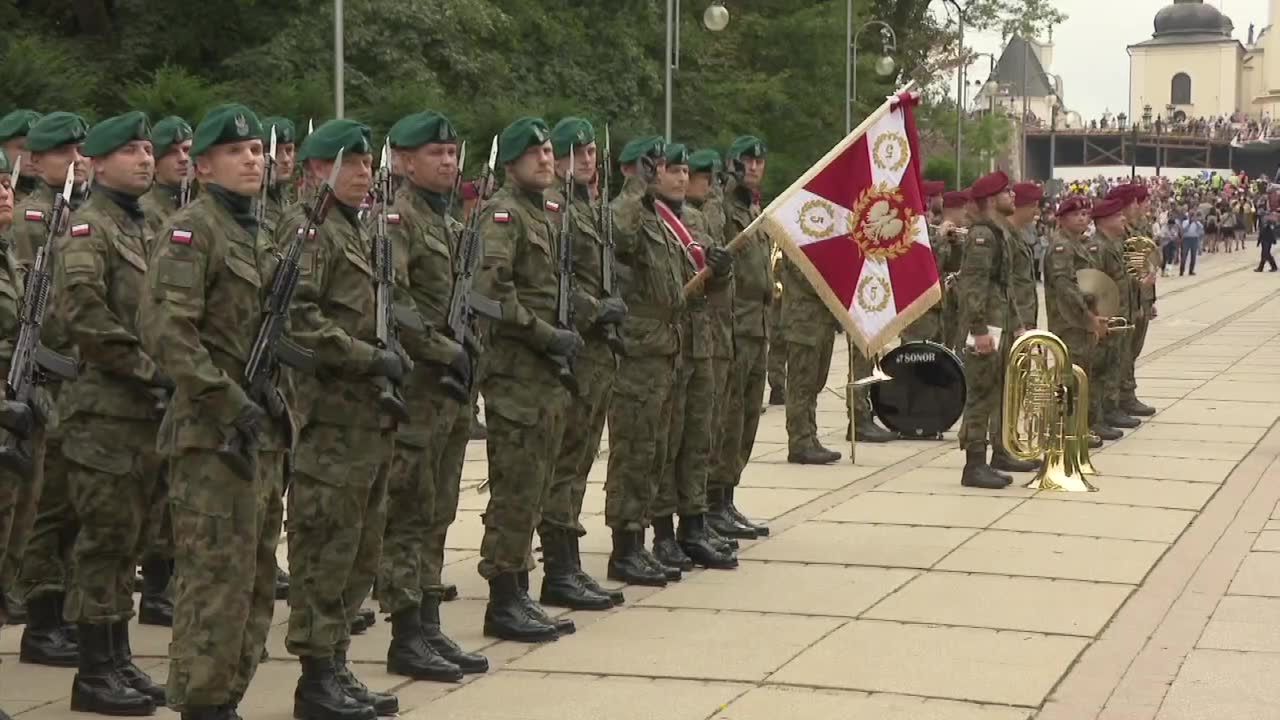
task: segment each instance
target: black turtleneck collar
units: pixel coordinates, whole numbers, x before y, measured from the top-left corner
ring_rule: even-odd
[[[336,202],[336,208],[347,220],[354,228],[360,226],[359,213],[359,208],[350,206],[340,202]]]
[[[448,202],[448,194],[440,193],[415,185],[411,185],[413,192],[426,203],[437,215],[444,216],[447,210]]]
[[[575,199],[590,203],[591,200],[590,189],[588,185],[575,183],[573,187]]]
[[[660,196],[656,196],[679,217],[682,216],[682,212],[684,207],[684,200],[673,200]]]
[[[17,190],[25,194],[29,194],[35,191],[38,186],[38,179],[33,176],[21,176],[21,174],[17,180],[16,187]]]
[[[181,187],[178,185],[172,185],[158,181],[156,181],[156,187],[176,201],[178,199],[181,192]]]
[[[144,214],[139,202],[139,196],[104,186],[95,182],[92,188],[93,196],[99,196],[121,208],[134,222],[141,222],[144,218]]]
[[[524,197],[535,206],[541,207],[544,200],[544,194],[542,190],[532,190],[516,185],[515,189],[518,194]]]
[[[256,234],[258,227],[257,219],[253,209],[253,197],[234,193],[222,186],[211,183],[202,186],[214,200],[224,207],[232,216],[236,223],[252,234]]]

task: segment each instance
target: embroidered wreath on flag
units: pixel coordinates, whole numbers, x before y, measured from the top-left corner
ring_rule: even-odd
[[[900,190],[885,183],[881,183],[865,189],[855,204],[850,219],[851,227],[849,233],[866,257],[881,260],[892,260],[906,253],[910,248],[919,230],[915,223],[916,214],[906,203]]]

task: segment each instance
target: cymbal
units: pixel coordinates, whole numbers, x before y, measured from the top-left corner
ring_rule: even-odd
[[[1091,301],[1092,308],[1095,314],[1102,317],[1116,316],[1120,308],[1120,292],[1116,283],[1104,272],[1096,269],[1087,268],[1078,270],[1076,275],[1078,284],[1087,299]]]

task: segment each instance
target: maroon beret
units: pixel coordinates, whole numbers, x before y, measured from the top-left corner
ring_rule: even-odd
[[[1082,210],[1087,210],[1091,209],[1091,202],[1087,197],[1080,195],[1071,195],[1060,202],[1056,210],[1056,215],[1060,217],[1064,215]]]
[[[1092,211],[1092,217],[1095,219],[1102,219],[1116,214],[1122,211],[1129,201],[1126,195],[1123,197],[1110,197],[1094,204]]]
[[[952,191],[946,192],[943,196],[943,208],[950,209],[962,208],[971,201],[971,197],[968,191]]]
[[[922,186],[922,191],[926,198],[930,198],[941,195],[944,193],[946,185],[944,181],[923,181]]]
[[[1140,203],[1146,201],[1150,196],[1150,190],[1145,184],[1134,184],[1133,196],[1135,201]]]
[[[1023,207],[1036,204],[1044,197],[1044,191],[1037,183],[1016,183],[1013,187],[1015,207]]]
[[[1009,187],[1009,178],[1003,171],[996,171],[978,179],[973,184],[969,191],[974,200],[982,200],[991,197],[1004,191]]]
[[[1105,197],[1106,200],[1117,200],[1125,204],[1133,201],[1134,197],[1134,186],[1130,184],[1123,184],[1112,188]]]

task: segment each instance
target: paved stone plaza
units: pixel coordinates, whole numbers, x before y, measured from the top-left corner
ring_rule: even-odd
[[[446,628],[460,643],[488,654],[494,670],[460,685],[408,682],[384,672],[389,627],[384,620],[352,644],[358,672],[371,686],[399,693],[403,717],[437,720],[847,720],[1016,720],[1276,718],[1280,711],[1280,469],[1280,275],[1253,273],[1251,252],[1203,257],[1199,276],[1161,280],[1159,310],[1138,369],[1141,397],[1160,412],[1142,428],[1095,454],[1097,494],[968,490],[958,483],[963,458],[953,439],[858,447],[857,465],[788,466],[782,408],[766,412],[738,505],[773,526],[771,538],[744,544],[738,572],[699,571],[660,591],[628,587],[626,607],[606,613],[573,613],[578,633],[542,647],[490,641],[480,634],[486,588],[475,571],[485,497],[473,489],[486,475],[483,443],[471,443],[465,472],[462,508],[450,535],[446,581],[458,583],[462,598],[443,607]],[[73,671],[19,664],[16,656],[20,627],[0,633],[0,707],[25,719],[72,717],[67,701]],[[270,652],[241,711],[251,720],[289,718],[298,664],[282,648],[286,604],[280,602]],[[842,339],[818,416],[826,445],[843,451],[845,356]],[[610,538],[602,520],[605,462],[597,462],[587,498],[589,570],[602,579]],[[168,632],[143,626],[134,634],[141,665],[163,679]]]

